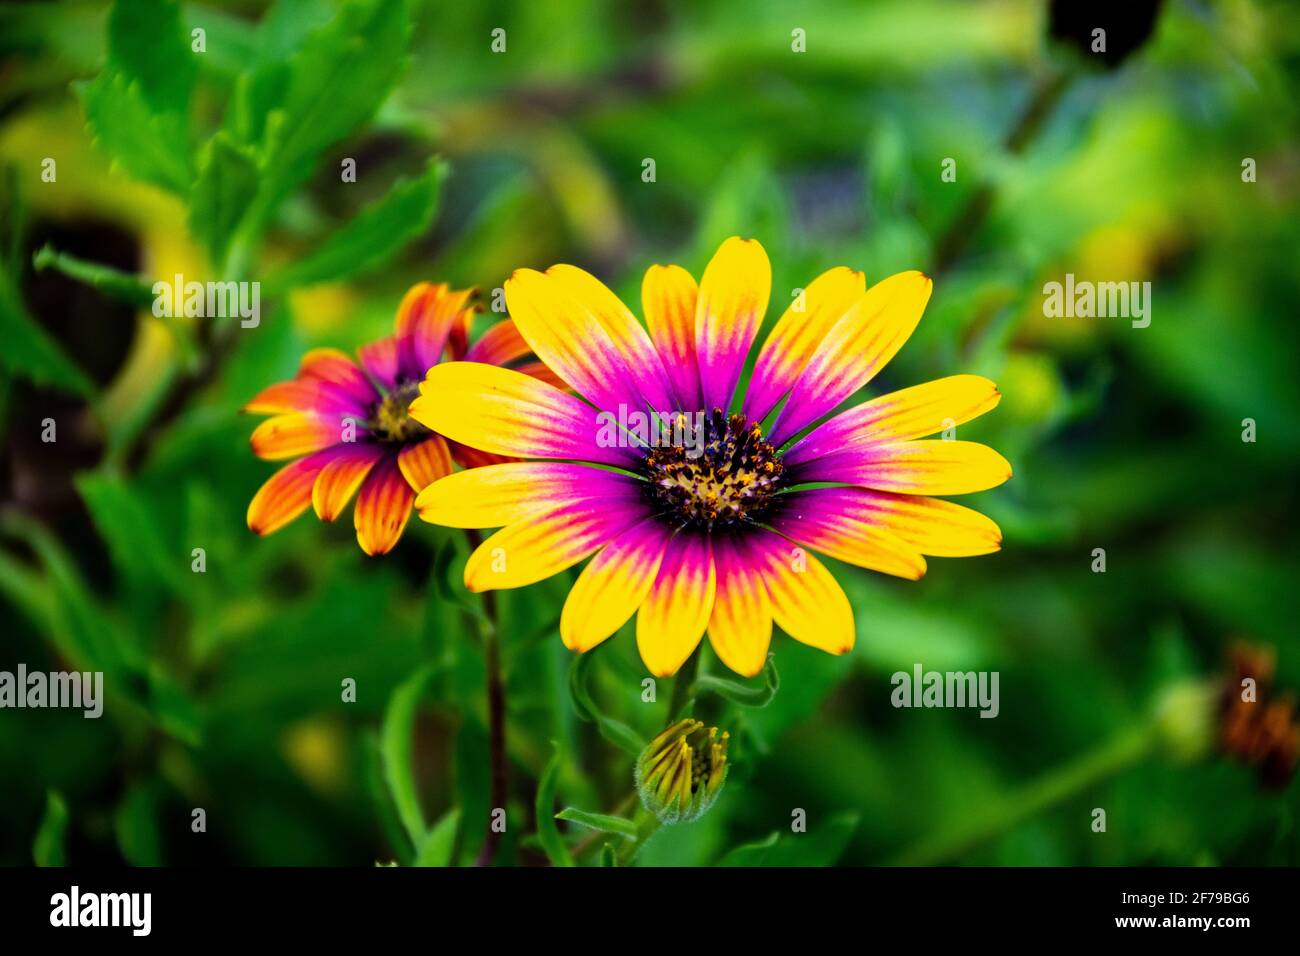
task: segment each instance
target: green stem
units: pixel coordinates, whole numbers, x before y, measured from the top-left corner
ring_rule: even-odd
[[[497,605],[494,592],[488,590],[482,594],[484,614],[481,625],[485,658],[490,768],[490,791],[492,808],[505,809],[508,801],[508,766],[506,740],[506,711],[505,686],[502,674]],[[494,828],[490,817],[482,848],[475,861],[475,867],[492,865],[502,834]],[[480,539],[475,531],[466,531],[472,548],[478,546]]]
[[[670,726],[690,705],[693,700],[694,685],[699,665],[700,651],[696,650],[688,659],[679,670],[675,678],[669,708],[668,717],[665,726]]]
[[[149,307],[154,302],[153,283],[144,277],[123,272],[112,267],[90,262],[54,249],[49,243],[33,254],[33,267],[37,274],[51,268],[71,278],[89,285],[110,297],[138,307]]]
[[[1148,724],[1119,735],[1097,749],[1042,776],[998,804],[987,814],[961,823],[918,842],[888,862],[898,866],[929,866],[958,858],[973,848],[1008,831],[1025,820],[1093,786],[1138,763],[1151,753],[1157,738],[1154,725]]]
[[[648,840],[659,828],[661,824],[657,817],[643,808],[638,811],[636,818],[638,834],[634,840],[626,845],[618,857],[619,866],[626,866],[633,862],[643,846]]]

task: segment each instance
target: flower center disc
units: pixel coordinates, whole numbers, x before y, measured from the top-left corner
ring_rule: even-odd
[[[645,459],[644,470],[657,511],[679,525],[709,530],[758,521],[770,512],[785,469],[773,445],[763,440],[759,422],[749,424],[740,413],[728,418],[716,407],[712,416],[704,417],[703,432],[689,440],[652,449]]]
[[[381,441],[399,443],[410,442],[429,433],[429,429],[409,416],[408,409],[410,404],[419,395],[419,382],[399,382],[396,388],[375,405],[371,415],[370,427],[373,434]]]

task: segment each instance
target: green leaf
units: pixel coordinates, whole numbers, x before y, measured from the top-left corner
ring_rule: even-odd
[[[118,475],[105,472],[89,472],[78,475],[74,482],[100,535],[107,544],[114,563],[123,577],[147,588],[160,582],[178,597],[186,596],[189,553],[170,549],[161,536],[156,516],[146,501]]]
[[[418,703],[427,683],[435,671],[434,666],[428,665],[419,670],[394,690],[386,707],[381,736],[381,753],[386,781],[400,819],[413,846],[418,850],[424,846],[426,839],[426,828],[415,784],[412,759],[412,734]]]
[[[33,255],[33,268],[39,273],[49,268],[91,286],[100,292],[117,300],[141,307],[151,307],[156,298],[152,283],[143,277],[122,272],[112,267],[86,261],[71,255],[57,251],[51,245],[47,244]]]
[[[12,282],[17,283],[19,279],[23,255],[22,250],[26,233],[28,212],[26,198],[21,187],[18,166],[7,162],[0,170],[0,268],[8,272]]]
[[[36,865],[40,867],[63,867],[66,863],[66,833],[68,821],[68,812],[65,800],[58,791],[48,790],[46,809],[36,834],[33,845],[33,857]]]
[[[773,700],[780,687],[780,682],[774,661],[774,655],[769,655],[762,674],[764,686],[758,687],[743,684],[733,680],[704,675],[698,677],[695,683],[695,694],[710,692],[743,706],[760,708],[765,707]]]
[[[458,536],[450,536],[442,539],[435,552],[430,577],[432,589],[440,599],[469,614],[481,623],[486,623],[487,619],[481,600],[476,599],[468,593],[459,579],[462,565],[458,559],[462,558],[462,539]]]
[[[430,161],[424,173],[413,179],[400,181],[381,199],[362,210],[354,219],[335,233],[318,248],[290,266],[268,277],[266,283],[269,292],[349,278],[379,266],[428,229],[437,210],[441,184],[447,166],[436,158]]]
[[[590,651],[576,656],[570,669],[569,689],[574,708],[579,717],[585,721],[594,722],[603,737],[633,755],[639,756],[647,744],[629,725],[601,713],[586,688],[588,673],[594,657]]]
[[[291,69],[287,63],[277,62],[263,65],[256,69],[239,75],[227,109],[224,125],[226,131],[241,143],[252,147],[260,143],[264,135],[267,116],[284,98],[291,75]]]
[[[600,867],[615,867],[618,865],[616,852],[612,843],[605,843],[602,847],[600,855]]]
[[[197,66],[188,35],[181,21],[179,4],[167,0],[117,0],[110,13],[108,25],[110,62],[121,74],[137,82],[142,96],[152,112],[184,115],[187,111]]]
[[[762,840],[742,845],[733,849],[717,865],[724,867],[750,867],[761,866],[768,853],[778,842],[781,835],[777,832],[773,832]]]
[[[183,118],[175,114],[156,114],[151,111],[138,84],[119,72],[107,69],[92,81],[74,85],[95,138],[101,148],[129,174],[182,196],[188,195],[191,179],[188,143]]]
[[[118,844],[123,856],[130,865],[149,867],[162,865],[162,842],[158,824],[160,803],[157,785],[153,781],[130,786],[118,807],[114,817],[114,829]]]
[[[824,867],[834,865],[846,849],[859,821],[859,815],[854,812],[846,812],[827,819],[823,822],[811,821],[806,833],[773,833],[762,841],[735,848],[719,862],[719,866],[749,867],[756,866],[779,867]]]
[[[5,343],[0,352],[0,362],[10,373],[38,384],[85,396],[91,394],[93,387],[89,379],[64,354],[56,343],[26,312],[6,270],[0,270],[0,339]]]
[[[333,20],[311,34],[290,62],[291,71],[282,103],[267,116],[264,133],[265,177],[257,217],[266,218],[280,199],[306,179],[323,151],[349,134],[374,115],[406,67],[411,24],[406,0],[351,0],[345,3]]]
[[[539,781],[535,805],[535,815],[540,843],[553,866],[570,867],[574,866],[574,860],[554,821],[553,811],[560,764],[560,753],[558,743],[552,742],[555,750]]]
[[[451,864],[460,818],[459,810],[453,809],[446,814],[434,827],[429,830],[422,843],[418,848],[414,865],[421,867],[446,867]]]
[[[633,821],[620,817],[590,812],[570,807],[556,814],[554,818],[579,824],[600,831],[635,839],[638,834],[637,826]]]
[[[254,155],[250,149],[238,145],[228,133],[220,130],[207,144],[200,155],[198,175],[191,198],[190,221],[191,233],[203,243],[213,264],[221,271],[232,239],[257,191],[259,175]]]
[[[458,852],[460,861],[465,862],[475,859],[484,841],[484,827],[477,822],[489,820],[492,809],[491,798],[489,743],[488,732],[481,722],[470,714],[465,714],[455,740],[455,754],[456,800],[466,821],[472,821],[463,834]]]

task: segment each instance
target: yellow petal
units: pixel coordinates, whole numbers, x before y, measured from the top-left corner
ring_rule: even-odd
[[[946,500],[912,495],[902,495],[857,488],[822,488],[793,494],[784,514],[796,514],[801,511],[800,499],[815,499],[818,512],[842,515],[845,519],[840,527],[845,529],[878,528],[923,554],[944,557],[964,557],[996,552],[1000,548],[1002,536],[997,524],[979,512]],[[792,536],[799,537],[791,528]],[[819,546],[810,540],[812,547]]]
[[[831,573],[814,555],[792,542],[770,535],[759,552],[774,619],[785,632],[798,641],[834,654],[842,654],[852,649],[855,639],[853,612],[842,589]]]
[[[953,495],[977,492],[1000,485],[1012,476],[1011,466],[1000,454],[984,445],[965,441],[921,440],[877,445],[871,444],[854,446],[790,469],[791,480],[797,482],[838,482],[897,493],[929,495]]]
[[[643,661],[653,675],[669,676],[675,673],[697,647],[709,622],[715,597],[716,577],[709,540],[706,536],[687,532],[676,535],[667,547],[655,580],[637,616],[637,645]]]
[[[811,362],[826,335],[864,294],[866,288],[865,275],[842,266],[821,274],[791,303],[769,334],[759,354],[746,396],[745,411],[750,420],[762,420],[794,385],[800,375]]]
[[[632,497],[640,487],[636,479],[586,465],[557,462],[508,462],[477,467],[454,473],[425,488],[417,497],[416,506],[422,519],[438,525],[461,528],[497,528],[567,505],[593,499]]]
[[[629,530],[601,550],[584,569],[570,591],[563,608],[560,623],[562,641],[571,650],[584,652],[604,641],[626,623],[643,603],[653,583],[668,541],[668,536],[660,522],[653,518]]]
[[[850,564],[912,580],[920,579],[926,572],[926,562],[918,550],[881,525],[872,523],[847,510],[837,512],[827,509],[800,509],[799,494],[795,494],[772,523],[775,529],[800,544]],[[819,489],[805,494],[811,497],[822,491],[832,493],[841,489]]]
[[[724,242],[706,268],[700,284],[696,313],[696,349],[706,411],[716,407],[727,410],[750,348],[767,310],[771,287],[771,268],[766,253],[757,241],[732,237]]]
[[[955,375],[884,395],[847,410],[814,429],[790,450],[784,458],[789,466],[843,449],[849,445],[871,442],[895,442],[921,438],[964,423],[996,407],[1002,397],[996,385],[987,378],[974,375]]]
[[[503,528],[488,538],[469,556],[464,573],[465,587],[474,592],[522,587],[551,576],[577,563],[614,538],[630,525],[644,518],[644,509],[631,504],[584,501],[540,514],[533,514]]]
[[[676,265],[653,265],[645,273],[642,288],[643,310],[652,340],[663,359],[678,403],[677,410],[693,412],[703,410],[695,343],[695,321],[698,293],[697,284],[689,272]]]
[[[779,415],[771,440],[779,444],[832,410],[873,378],[894,356],[916,328],[932,290],[932,280],[918,272],[907,272],[889,277],[872,286],[827,333],[812,359],[799,377]]]
[[[773,617],[770,600],[763,579],[762,566],[749,555],[748,551],[727,539],[714,540],[713,549],[717,578],[716,595],[708,630],[711,646],[725,665],[742,676],[751,677],[759,673],[765,664],[771,639]]]
[[[597,411],[583,401],[546,383],[517,371],[475,362],[447,362],[431,368],[420,387],[421,394],[409,406],[409,415],[430,429],[457,442],[490,453],[517,457],[570,459],[630,465],[640,460],[629,448],[607,447],[596,441],[603,432]]]
[[[527,269],[515,270],[505,285],[507,303],[515,325],[536,356],[581,395],[599,408],[614,412],[621,403],[638,409],[642,404],[630,370],[603,326],[565,284],[555,277]]]
[[[561,264],[550,267],[546,273],[573,297],[604,330],[612,346],[624,362],[643,399],[653,409],[666,412],[675,410],[664,366],[648,334],[621,300],[600,280],[583,270],[572,265]]]

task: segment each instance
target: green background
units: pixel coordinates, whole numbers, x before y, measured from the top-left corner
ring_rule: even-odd
[[[495,290],[514,268],[571,261],[601,275],[639,312],[639,277],[656,260],[700,270],[727,235],[759,237],[773,262],[773,321],[793,291],[836,264],[879,277],[917,267],[936,279],[926,318],[871,393],[965,371],[994,378],[1005,396],[997,410],[959,431],[1004,453],[1016,476],[1000,489],[961,499],[999,521],[1005,548],[994,557],[934,561],[919,584],[835,566],[856,612],[857,648],[836,659],[776,636],[780,691],[761,709],[709,694],[699,712],[732,733],[732,777],[705,819],[655,833],[638,863],[1230,864],[1300,862],[1295,783],[1268,791],[1251,768],[1201,745],[1213,706],[1160,710],[1170,688],[1217,679],[1234,638],[1277,649],[1279,688],[1298,688],[1296,464],[1300,435],[1296,272],[1300,165],[1296,125],[1300,16],[1285,2],[1164,3],[1150,36],[1117,63],[1049,34],[1047,5],[1031,2],[655,2],[329,3],[226,4],[19,4],[0,7],[0,162],[4,170],[0,476],[0,668],[104,670],[109,696],[102,720],[67,711],[0,710],[0,862],[291,864],[472,861],[491,809],[477,600],[459,585],[465,547],[453,532],[414,520],[392,555],[369,560],[356,547],[349,516],[328,527],[307,516],[266,540],[246,531],[244,509],[273,466],[252,457],[240,405],[317,345],[352,348],[388,333],[403,290],[422,278]],[[500,597],[512,794],[498,863],[546,863],[536,824],[538,780],[558,753],[542,802],[612,814],[631,794],[631,758],[575,712],[556,620],[573,573]],[[261,326],[153,319],[137,281],[174,275],[263,280]],[[643,670],[628,627],[594,654],[583,676],[597,712],[647,738],[665,722],[670,682],[642,702]],[[1000,672],[1000,715],[890,707],[891,673],[925,669]],[[1152,282],[1151,323],[1042,316],[1042,286],[1069,273],[1086,280]],[[76,258],[36,271],[31,256],[47,245]],[[584,842],[578,862],[593,864],[610,836]],[[357,160],[358,182],[339,182],[344,158]],[[39,441],[44,418],[57,422],[57,443]],[[342,679],[356,680],[356,703],[341,701]],[[190,829],[194,807],[206,810],[206,833]],[[191,572],[191,549],[202,547],[207,571]],[[571,847],[591,831],[560,824]],[[807,833],[790,833],[795,810],[806,811]]]

